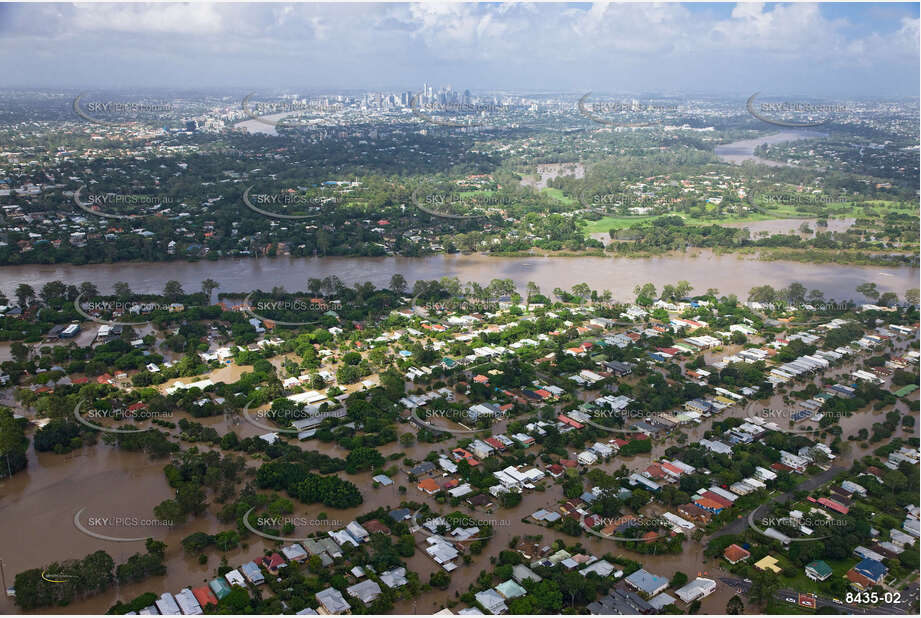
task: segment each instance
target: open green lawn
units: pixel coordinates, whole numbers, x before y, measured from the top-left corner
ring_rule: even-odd
[[[555,188],[547,187],[542,190],[542,194],[543,193],[564,204],[569,205],[573,205],[577,201],[570,197],[565,195],[562,190]]]
[[[684,217],[686,225],[700,225],[744,223],[782,219],[808,219],[817,218],[815,214],[804,213],[796,209],[796,205],[765,202],[761,204],[766,210],[762,212],[750,213],[740,216],[715,217],[705,216],[693,216],[683,213],[670,213]],[[597,221],[588,221],[585,230],[586,234],[597,233],[606,233],[612,229],[624,229],[636,224],[650,221],[666,215],[638,215],[636,216],[606,216]],[[891,210],[899,212],[901,210],[895,208],[896,202],[877,200],[850,207],[841,212],[835,212],[832,218],[877,216]],[[828,204],[833,209],[846,207],[844,203]]]
[[[793,208],[781,206],[764,213],[749,213],[742,216],[716,217],[694,217],[681,213],[672,213],[685,219],[686,225],[701,225],[742,223],[780,219],[809,218],[815,217],[796,212]],[[635,224],[650,221],[666,215],[641,215],[639,216],[606,216],[597,221],[589,221],[585,229],[586,233],[605,233],[612,229],[621,229],[629,227]]]

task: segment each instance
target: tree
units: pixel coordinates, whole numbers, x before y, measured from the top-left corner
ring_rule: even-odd
[[[862,295],[869,300],[874,300],[879,298],[879,292],[875,283],[870,282],[866,282],[857,286],[856,291]]]
[[[172,301],[176,300],[184,295],[180,282],[173,280],[168,280],[164,286],[163,295],[166,299]]]
[[[887,307],[892,306],[898,303],[898,297],[896,293],[892,292],[884,292],[879,298],[879,304]]]
[[[350,452],[346,459],[346,472],[353,474],[363,470],[372,469],[383,465],[385,461],[382,455],[376,449],[369,447],[358,447]]]
[[[63,282],[57,281],[52,281],[45,284],[42,288],[40,294],[43,301],[47,303],[56,298],[61,298],[65,296],[68,287]]]
[[[33,288],[27,284],[18,284],[15,293],[20,306],[26,306],[30,300],[35,298],[35,292]]]
[[[751,589],[749,595],[752,602],[762,607],[766,606],[771,600],[774,594],[780,587],[780,583],[774,573],[769,571],[754,573]]]
[[[807,290],[805,286],[798,282],[792,282],[785,291],[784,294],[788,303],[792,305],[798,305],[804,302]]]
[[[309,278],[307,284],[307,288],[314,296],[318,295],[323,287],[323,283],[321,279],[317,278]]]
[[[408,287],[408,283],[403,275],[399,273],[395,273],[390,279],[389,288],[393,293],[399,296],[403,295]]]
[[[126,282],[120,281],[113,284],[113,290],[116,296],[120,299],[125,299],[129,298],[132,294],[129,284]]]
[[[727,603],[726,609],[726,613],[732,615],[738,615],[743,613],[744,609],[744,605],[742,599],[738,595],[734,595]]]
[[[917,306],[919,303],[919,294],[921,294],[921,290],[918,288],[912,288],[905,291],[905,299],[906,303],[912,306]]]
[[[429,584],[433,587],[438,589],[445,590],[450,586],[450,574],[443,570],[439,569],[430,576]]]
[[[25,468],[27,464],[26,452],[28,444],[28,440],[25,435],[22,423],[15,419],[11,410],[7,408],[0,408],[0,455],[5,461],[0,471],[0,477],[9,476]]]
[[[683,572],[677,570],[670,581],[669,586],[674,589],[680,588],[686,584],[688,580],[688,576]]]
[[[99,292],[97,286],[91,282],[82,282],[79,287],[79,293],[86,297],[94,297],[99,296]]]
[[[583,282],[572,286],[572,291],[574,295],[579,297],[580,301],[580,304],[586,300],[588,300],[591,294],[591,289],[588,284]]]
[[[412,433],[405,433],[400,435],[399,441],[402,446],[406,447],[410,447],[415,443],[416,439],[415,435]]]
[[[536,283],[532,281],[528,281],[526,285],[527,304],[530,304],[531,298],[540,294],[540,287]]]
[[[748,297],[748,301],[757,302],[764,304],[773,303],[777,297],[777,293],[771,285],[764,285],[762,286],[758,286],[751,288]]]
[[[656,286],[650,282],[645,284],[635,286],[634,293],[636,296],[636,300],[637,304],[650,304],[656,297]],[[648,302],[641,302],[641,299]]]
[[[210,278],[207,278],[201,282],[201,288],[203,293],[206,297],[209,303],[213,290],[219,288],[220,284],[216,281]]]
[[[675,286],[675,291],[676,299],[680,299],[686,297],[693,290],[693,286],[689,282],[685,280],[680,280]]]

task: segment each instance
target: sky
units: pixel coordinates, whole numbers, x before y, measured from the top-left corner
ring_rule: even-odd
[[[919,89],[919,3],[796,3],[536,4],[532,3],[472,4],[426,2],[398,4],[0,4],[0,64],[3,87],[82,89],[212,89],[308,92],[418,90],[423,83],[477,91],[641,93],[750,96],[755,91],[823,97],[918,97]]]

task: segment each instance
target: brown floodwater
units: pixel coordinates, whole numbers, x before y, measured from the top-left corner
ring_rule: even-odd
[[[102,613],[118,600],[127,601],[144,592],[176,592],[183,587],[203,583],[214,576],[221,554],[211,549],[207,565],[199,565],[196,557],[185,555],[179,541],[196,530],[213,534],[225,528],[211,513],[175,527],[99,525],[90,527],[91,517],[130,517],[153,519],[153,506],[173,495],[162,472],[165,461],[151,461],[145,454],[121,452],[101,443],[67,455],[38,454],[30,447],[28,469],[0,485],[0,554],[9,586],[17,572],[59,560],[79,557],[103,548],[119,563],[143,549],[143,542],[101,541],[79,532],[73,524],[74,513],[85,506],[80,522],[102,534],[118,537],[153,537],[167,542],[167,575],[111,590],[63,608],[50,608],[43,613]],[[606,553],[621,554],[644,563],[645,568],[670,578],[676,571],[713,578],[725,575],[717,561],[705,559],[701,543],[688,539],[680,556],[654,556],[635,554],[612,541],[587,535],[577,539],[520,519],[541,508],[555,509],[562,494],[554,484],[544,492],[527,492],[520,506],[512,510],[498,509],[494,513],[472,512],[464,505],[458,509],[476,518],[493,520],[494,534],[484,551],[468,566],[462,565],[453,573],[448,591],[433,590],[397,604],[395,611],[407,613],[431,613],[469,589],[482,569],[517,536],[541,535],[543,545],[558,539],[569,545],[579,542],[587,550],[599,556]],[[407,481],[402,458],[423,459],[432,451],[447,454],[455,443],[454,439],[435,444],[418,443],[405,447],[394,441],[378,449],[385,456],[404,452],[404,456],[385,465],[399,468],[393,487],[372,488],[371,473],[344,476],[361,488],[365,501],[361,506],[342,510],[295,503],[295,515],[315,522],[296,530],[291,539],[339,526],[379,506],[395,508],[403,498],[429,504],[442,514],[454,510],[419,491]],[[763,407],[787,409],[780,394],[769,400],[733,407],[697,426],[683,427],[689,442],[698,441],[717,419],[755,415]],[[250,535],[246,546],[226,553],[229,564],[235,567],[273,547],[275,543]],[[417,553],[406,562],[425,582],[437,566],[423,551],[425,534],[417,533]],[[884,419],[884,412],[863,411],[840,421],[847,436]],[[235,426],[221,416],[195,420],[223,432],[232,429],[245,437],[264,432],[246,421]],[[735,591],[720,583],[718,591],[703,601],[702,612],[720,614]],[[629,458],[617,457],[601,467],[611,473],[623,464],[634,471],[643,470],[651,459],[649,455]],[[302,443],[301,447],[344,459],[348,452],[337,444],[313,440]],[[870,451],[851,441],[835,464],[844,465]],[[232,381],[249,367],[227,366],[211,376]],[[675,438],[655,441],[652,458],[660,457]],[[917,413],[917,400],[897,404],[900,411]],[[0,612],[11,613],[16,609],[7,599],[0,599]],[[849,364],[831,371],[829,375],[849,373],[854,368]],[[506,432],[508,420],[500,420],[492,433]],[[400,423],[398,435],[412,430],[412,425]],[[896,350],[906,349],[908,338],[897,341]],[[737,351],[736,346],[727,346],[718,357]],[[896,435],[908,438],[917,427],[908,432],[900,428]],[[258,467],[259,460],[247,457],[249,467]],[[318,516],[325,511],[329,521],[317,523]],[[398,492],[399,485],[408,487],[405,495]]]
[[[510,278],[521,291],[528,281],[534,281],[547,296],[557,287],[569,290],[576,282],[583,281],[595,289],[611,289],[615,300],[633,301],[635,285],[651,282],[658,287],[683,279],[689,281],[698,293],[715,286],[721,293],[746,298],[752,287],[765,284],[780,288],[797,280],[809,289],[819,289],[829,298],[841,299],[856,298],[856,286],[869,281],[877,283],[880,292],[893,291],[901,297],[907,289],[916,287],[921,271],[916,267],[883,267],[756,260],[744,255],[732,254],[718,255],[708,250],[643,258],[590,257],[568,258],[537,257],[507,258],[476,254],[435,255],[422,258],[388,257],[369,258],[351,257],[228,259],[215,262],[127,263],[74,266],[65,264],[0,267],[0,289],[10,293],[22,282],[39,289],[47,281],[61,280],[69,283],[94,282],[103,293],[111,292],[112,281],[127,281],[133,290],[144,293],[161,293],[167,280],[178,280],[187,292],[197,291],[204,279],[210,278],[220,282],[219,292],[244,292],[281,286],[290,291],[304,290],[308,279],[336,275],[347,285],[369,281],[380,287],[387,287],[394,272],[403,274],[411,286],[414,281],[438,279],[445,276],[486,284],[495,278]]]
[[[797,234],[803,237],[812,237],[821,232],[834,232],[841,233],[845,232],[852,227],[856,219],[852,218],[833,218],[827,219],[827,226],[817,226],[818,219],[814,218],[792,219],[777,219],[758,221],[722,223],[723,227],[748,228],[753,239],[761,235],[782,234]],[[805,222],[813,232],[809,233],[801,233],[800,228]]]

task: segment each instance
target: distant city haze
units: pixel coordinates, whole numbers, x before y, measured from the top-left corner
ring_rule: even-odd
[[[641,93],[678,93],[747,96],[756,91],[822,97],[916,97],[919,90],[919,5],[915,3],[865,4],[543,4],[487,5],[465,4],[195,4],[131,5],[89,4],[0,4],[0,42],[5,88],[53,88],[91,90],[122,88],[273,90],[305,93],[351,89],[360,91],[417,89],[423,83],[482,91]]]

